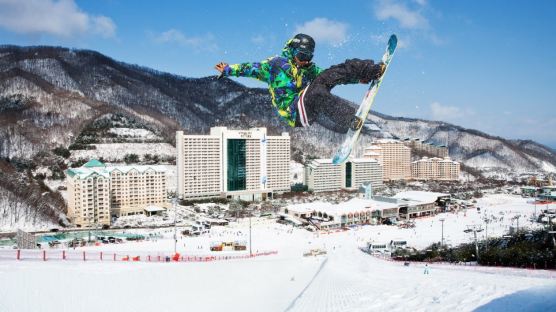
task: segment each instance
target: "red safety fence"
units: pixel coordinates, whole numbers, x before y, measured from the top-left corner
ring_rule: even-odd
[[[16,250],[0,250],[0,261],[68,261],[125,262],[203,262],[246,259],[263,256],[276,255],[278,251],[266,251],[254,253],[250,255],[243,253],[239,254],[205,255],[184,255],[165,252],[148,252],[120,251],[116,252],[112,251],[72,250],[33,250],[20,249]]]

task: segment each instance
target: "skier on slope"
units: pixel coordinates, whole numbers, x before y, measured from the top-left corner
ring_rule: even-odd
[[[331,130],[345,134],[351,128],[355,130],[362,126],[363,120],[355,116],[356,108],[342,103],[340,98],[330,93],[332,88],[340,84],[367,83],[381,77],[386,67],[382,62],[377,64],[370,60],[350,59],[340,64],[332,66],[324,71],[312,62],[315,45],[313,38],[305,34],[297,34],[291,39],[287,41],[281,56],[274,56],[260,62],[229,65],[223,61],[214,67],[224,76],[247,77],[255,78],[268,84],[272,99],[272,103],[279,116],[291,127],[307,127],[312,123],[316,122]]]

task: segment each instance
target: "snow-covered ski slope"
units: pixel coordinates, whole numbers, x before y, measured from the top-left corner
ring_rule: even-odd
[[[76,261],[0,261],[0,311],[168,311],[178,309],[186,311],[454,311],[556,311],[556,271],[468,267],[438,264],[430,264],[430,274],[424,275],[424,264],[413,263],[409,266],[372,257],[357,249],[370,238],[379,241],[405,237],[410,245],[421,246],[440,240],[441,224],[436,218],[418,219],[416,228],[410,232],[390,226],[369,226],[331,234],[318,234],[277,224],[273,220],[253,219],[253,250],[278,250],[278,255],[244,260],[222,261],[202,263],[168,263]],[[460,234],[466,225],[480,221],[486,211],[503,219],[489,228],[489,235],[501,235],[513,221],[511,217],[521,213],[520,227],[527,224],[525,219],[534,212],[534,207],[521,198],[502,195],[494,195],[478,201],[482,211],[468,210],[466,214],[445,214],[444,234],[452,244],[469,241],[469,234]],[[235,238],[244,240],[248,238],[248,220],[225,228],[214,228],[209,236],[179,239],[178,250],[182,254],[207,251],[211,242]],[[97,250],[125,250],[131,254],[136,251],[173,249],[172,230],[160,230],[166,238],[153,241],[86,248]],[[302,254],[312,248],[322,248],[328,251],[327,256],[303,257]]]

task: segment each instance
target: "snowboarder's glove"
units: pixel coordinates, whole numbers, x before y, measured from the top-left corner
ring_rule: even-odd
[[[386,69],[386,64],[382,62],[381,62],[376,65],[380,66],[378,78],[380,78],[384,73]]]
[[[222,74],[224,74],[225,69],[228,65],[227,63],[221,62],[217,64],[216,64],[214,68],[220,72]]]
[[[379,63],[373,66],[377,66],[376,67],[373,71],[373,75],[372,79],[366,80],[367,79],[361,80],[360,79],[360,83],[366,84],[370,82],[371,81],[379,79],[384,73],[386,69],[386,64],[385,64],[382,62],[381,62]]]
[[[373,80],[377,80],[377,79],[381,78],[384,73],[386,69],[386,64],[385,64],[382,62],[375,64],[376,68],[374,70],[375,77],[374,75]]]

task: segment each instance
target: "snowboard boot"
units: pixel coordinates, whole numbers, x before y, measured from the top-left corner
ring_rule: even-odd
[[[379,78],[383,74],[386,67],[383,63],[376,64],[371,60],[349,59],[342,63],[332,66],[324,71],[316,77],[312,84],[321,85],[325,86],[329,91],[337,85],[346,84],[351,84],[361,82],[366,83]]]

